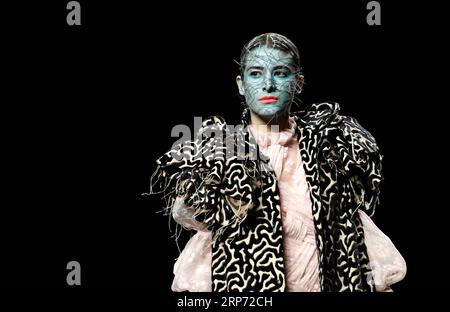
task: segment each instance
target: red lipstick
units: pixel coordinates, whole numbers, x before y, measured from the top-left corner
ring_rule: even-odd
[[[278,98],[274,96],[264,96],[260,98],[257,100],[263,103],[266,104],[268,104],[273,103],[278,101]]]

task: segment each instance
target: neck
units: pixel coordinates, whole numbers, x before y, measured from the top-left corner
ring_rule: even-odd
[[[256,127],[259,129],[265,130],[269,132],[271,132],[271,126],[277,126],[279,127],[279,131],[281,131],[288,128],[289,126],[289,114],[287,111],[279,115],[277,114],[276,116],[270,117],[266,117],[260,116],[256,114],[252,111],[250,109],[251,125]]]

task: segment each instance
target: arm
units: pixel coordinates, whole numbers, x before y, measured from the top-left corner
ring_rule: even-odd
[[[174,204],[172,208],[172,215],[174,220],[185,228],[191,230],[191,229],[199,231],[207,231],[206,224],[196,221],[194,217],[195,210],[191,207],[186,206],[184,202],[184,198],[182,196],[178,196],[176,199]]]
[[[387,292],[392,291],[390,286],[400,281],[405,277],[407,269],[405,260],[389,238],[378,228],[370,217],[364,212],[360,210],[359,213],[364,229],[364,236],[371,267],[374,282],[377,292]]]

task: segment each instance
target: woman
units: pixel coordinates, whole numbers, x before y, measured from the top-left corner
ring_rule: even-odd
[[[195,139],[175,147],[157,160],[158,168],[152,179],[152,193],[166,192],[167,210],[178,223],[197,232],[189,241],[175,264],[172,291],[389,291],[391,285],[403,279],[406,272],[405,262],[388,237],[383,234],[370,219],[378,202],[382,157],[373,137],[352,118],[339,115],[338,103],[313,104],[298,113],[290,113],[291,106],[302,89],[304,78],[300,70],[300,59],[297,47],[286,37],[273,33],[258,35],[244,47],[241,54],[241,73],[236,79],[238,88],[246,103],[241,126],[232,132],[221,117],[212,117],[205,120]]]

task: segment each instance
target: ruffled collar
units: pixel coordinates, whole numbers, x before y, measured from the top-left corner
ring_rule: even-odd
[[[267,131],[267,125],[259,126],[249,125],[250,130],[255,139],[259,146],[264,148],[269,146],[274,145],[288,146],[294,142],[296,143],[296,129],[297,125],[293,117],[290,117],[288,127],[280,131],[276,131],[276,129],[272,129],[272,131]]]

